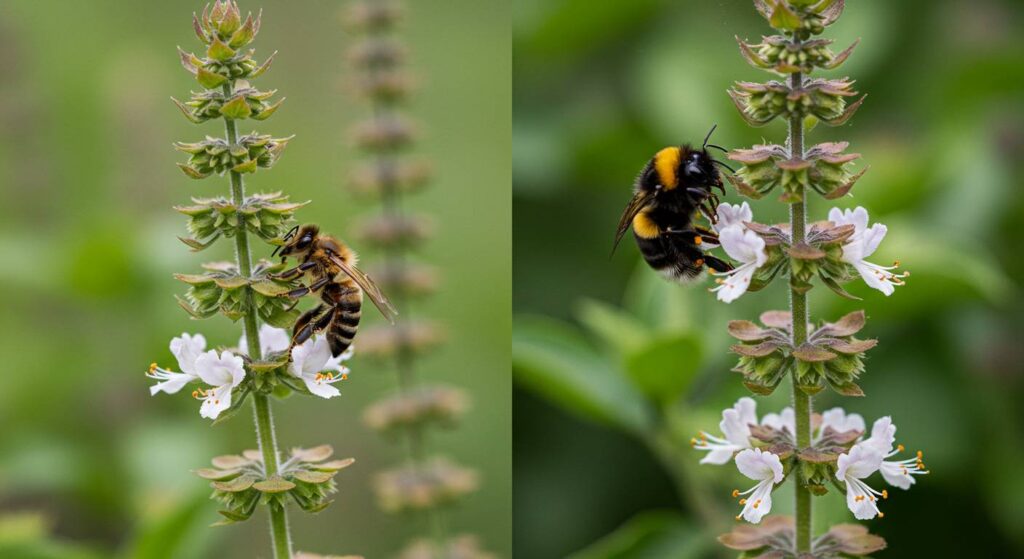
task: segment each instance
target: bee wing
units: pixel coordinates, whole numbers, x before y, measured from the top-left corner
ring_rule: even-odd
[[[342,259],[332,254],[330,258],[341,270],[356,282],[356,283],[371,300],[381,313],[390,323],[394,324],[398,312],[393,305],[369,276],[357,268],[344,262]]]
[[[638,213],[651,202],[654,196],[653,192],[638,191],[630,201],[620,219],[616,233],[612,251],[613,254],[618,245]]]

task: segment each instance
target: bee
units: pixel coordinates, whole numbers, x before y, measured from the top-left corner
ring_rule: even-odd
[[[317,225],[307,224],[292,229],[284,238],[284,244],[275,249],[273,256],[280,254],[284,263],[290,256],[300,262],[297,266],[274,275],[276,279],[294,279],[305,275],[309,284],[288,292],[286,296],[297,299],[309,294],[317,294],[322,302],[318,306],[302,314],[294,325],[291,343],[293,347],[304,342],[318,332],[325,332],[333,356],[338,357],[351,345],[360,321],[364,292],[387,320],[393,324],[398,312],[372,279],[356,267],[357,255],[342,241],[321,233]]]
[[[717,272],[726,272],[733,269],[732,264],[704,252],[705,246],[718,244],[718,238],[713,231],[694,223],[701,213],[713,223],[717,221],[716,210],[719,198],[713,189],[717,188],[725,193],[717,165],[732,169],[709,155],[707,148],[726,149],[708,142],[716,127],[712,127],[699,150],[687,144],[662,149],[648,162],[635,180],[633,196],[620,219],[613,246],[613,252],[631,225],[640,251],[648,265],[670,279],[681,282],[694,279],[707,267]]]

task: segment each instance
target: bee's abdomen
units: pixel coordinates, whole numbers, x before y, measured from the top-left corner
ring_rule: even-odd
[[[684,281],[691,280],[700,275],[704,266],[703,253],[696,245],[680,240],[674,240],[668,235],[663,234],[653,238],[643,238],[636,234],[636,239],[639,249],[647,264],[667,277],[677,281]]]
[[[361,316],[362,292],[357,288],[342,288],[335,296],[333,315],[327,331],[327,338],[333,356],[337,357],[350,347],[357,332]]]

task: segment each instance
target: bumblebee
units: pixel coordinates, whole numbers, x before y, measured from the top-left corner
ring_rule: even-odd
[[[719,198],[713,189],[718,188],[724,195],[724,187],[716,165],[728,166],[712,157],[707,151],[709,147],[726,150],[708,142],[715,128],[713,127],[699,150],[687,145],[665,148],[657,152],[635,179],[634,194],[621,217],[614,241],[613,252],[629,228],[632,227],[637,244],[647,264],[670,279],[681,282],[694,279],[707,267],[717,272],[726,272],[733,269],[731,264],[704,252],[706,245],[718,245],[718,238],[710,229],[694,224],[695,220],[701,213],[713,223],[717,220],[716,213]]]
[[[325,332],[333,356],[338,357],[351,345],[360,321],[363,296],[364,292],[388,321],[394,323],[397,311],[388,299],[368,276],[356,267],[357,255],[343,242],[333,237],[321,234],[317,225],[308,224],[293,228],[284,238],[284,244],[275,249],[273,255],[280,254],[284,263],[290,256],[298,260],[300,264],[273,276],[279,279],[294,279],[304,275],[308,278],[308,285],[289,291],[286,296],[297,299],[312,293],[318,295],[321,301],[319,305],[301,315],[294,325],[291,343],[293,347],[304,342],[318,332]]]

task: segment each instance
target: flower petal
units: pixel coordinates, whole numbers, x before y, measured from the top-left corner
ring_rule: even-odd
[[[205,350],[207,341],[202,334],[191,335],[184,332],[181,336],[173,338],[170,343],[170,349],[176,358],[182,372],[195,374],[195,361]]]

